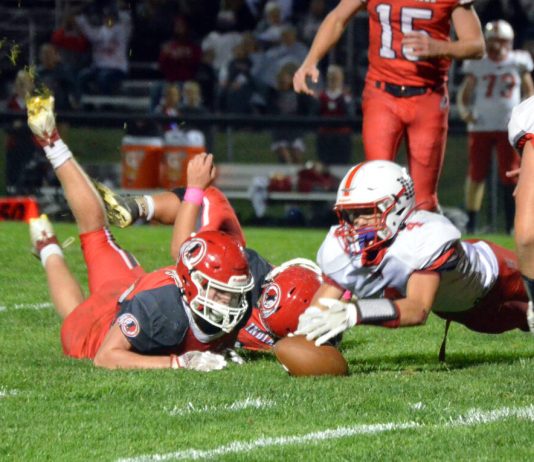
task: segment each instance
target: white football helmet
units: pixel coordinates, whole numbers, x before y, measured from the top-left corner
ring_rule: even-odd
[[[486,41],[486,49],[487,55],[491,60],[500,61],[504,60],[512,49],[513,45],[514,33],[512,26],[507,22],[503,20],[498,20],[487,23],[484,30],[484,33]]]
[[[495,39],[514,41],[514,31],[511,25],[507,21],[503,20],[497,20],[486,23],[484,30],[484,36],[486,40]]]
[[[372,251],[377,250],[396,235],[408,215],[415,207],[415,198],[413,181],[404,168],[394,162],[382,160],[375,160],[361,163],[350,169],[343,179],[338,189],[336,203],[334,209],[338,216],[340,226],[337,229],[336,234],[340,239],[346,252],[351,255],[356,255],[366,251]],[[375,215],[374,223],[360,226],[355,222],[360,214]]]

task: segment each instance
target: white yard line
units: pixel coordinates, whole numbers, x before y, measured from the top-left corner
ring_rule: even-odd
[[[48,302],[43,302],[41,303],[24,303],[9,305],[0,305],[0,312],[29,309],[35,310],[48,309],[53,307],[52,303]]]
[[[5,388],[1,387],[0,388],[0,399],[10,397],[15,396],[19,393],[18,392],[17,390],[9,390]]]
[[[392,422],[382,424],[358,425],[320,431],[298,436],[293,436],[269,438],[262,438],[248,442],[242,441],[234,441],[228,444],[211,449],[205,450],[191,448],[185,450],[162,454],[145,455],[137,457],[118,459],[118,462],[157,462],[173,460],[189,460],[208,459],[229,454],[245,453],[260,448],[303,444],[362,435],[376,434],[390,431],[423,428],[448,428],[486,424],[509,418],[514,418],[534,421],[534,405],[520,408],[510,408],[506,407],[489,411],[473,409],[464,414],[443,423],[433,424],[428,424],[412,422],[396,423]]]
[[[172,416],[180,416],[193,414],[208,413],[212,414],[217,412],[226,411],[234,412],[249,408],[262,409],[273,407],[276,403],[273,401],[260,398],[247,397],[245,400],[235,402],[230,404],[218,406],[196,406],[190,402],[184,407],[178,408],[176,406],[170,409],[168,408],[164,408],[164,412]]]

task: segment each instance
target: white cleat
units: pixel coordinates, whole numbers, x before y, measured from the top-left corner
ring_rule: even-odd
[[[43,147],[51,145],[60,138],[56,126],[54,111],[54,97],[50,95],[28,97],[26,102],[27,106],[28,124],[37,142]]]
[[[30,237],[32,245],[31,253],[40,259],[40,254],[43,248],[51,244],[59,245],[57,238],[54,233],[52,225],[46,214],[42,214],[39,218],[32,218],[29,223]]]

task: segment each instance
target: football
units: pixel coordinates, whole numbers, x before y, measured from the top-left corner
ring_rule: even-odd
[[[273,348],[273,352],[278,360],[290,375],[297,376],[347,375],[348,371],[348,366],[347,362],[341,353],[335,347],[328,345],[315,346],[314,342],[306,340],[305,336],[284,337],[276,343]]]

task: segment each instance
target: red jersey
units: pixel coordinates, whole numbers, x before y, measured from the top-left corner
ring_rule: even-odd
[[[369,47],[368,51],[369,67],[366,80],[375,81],[381,81],[399,85],[416,86],[438,86],[447,81],[447,76],[450,65],[450,59],[442,58],[420,59],[410,54],[410,50],[402,47],[401,42],[404,34],[411,32],[422,32],[437,40],[450,40],[451,20],[451,14],[457,6],[473,4],[473,0],[367,0],[367,11],[369,15]]]
[[[275,342],[275,340],[269,332],[262,321],[260,316],[260,312],[258,308],[254,307],[250,317],[245,326],[239,331],[237,339],[237,347],[255,351],[267,351],[271,349]]]

